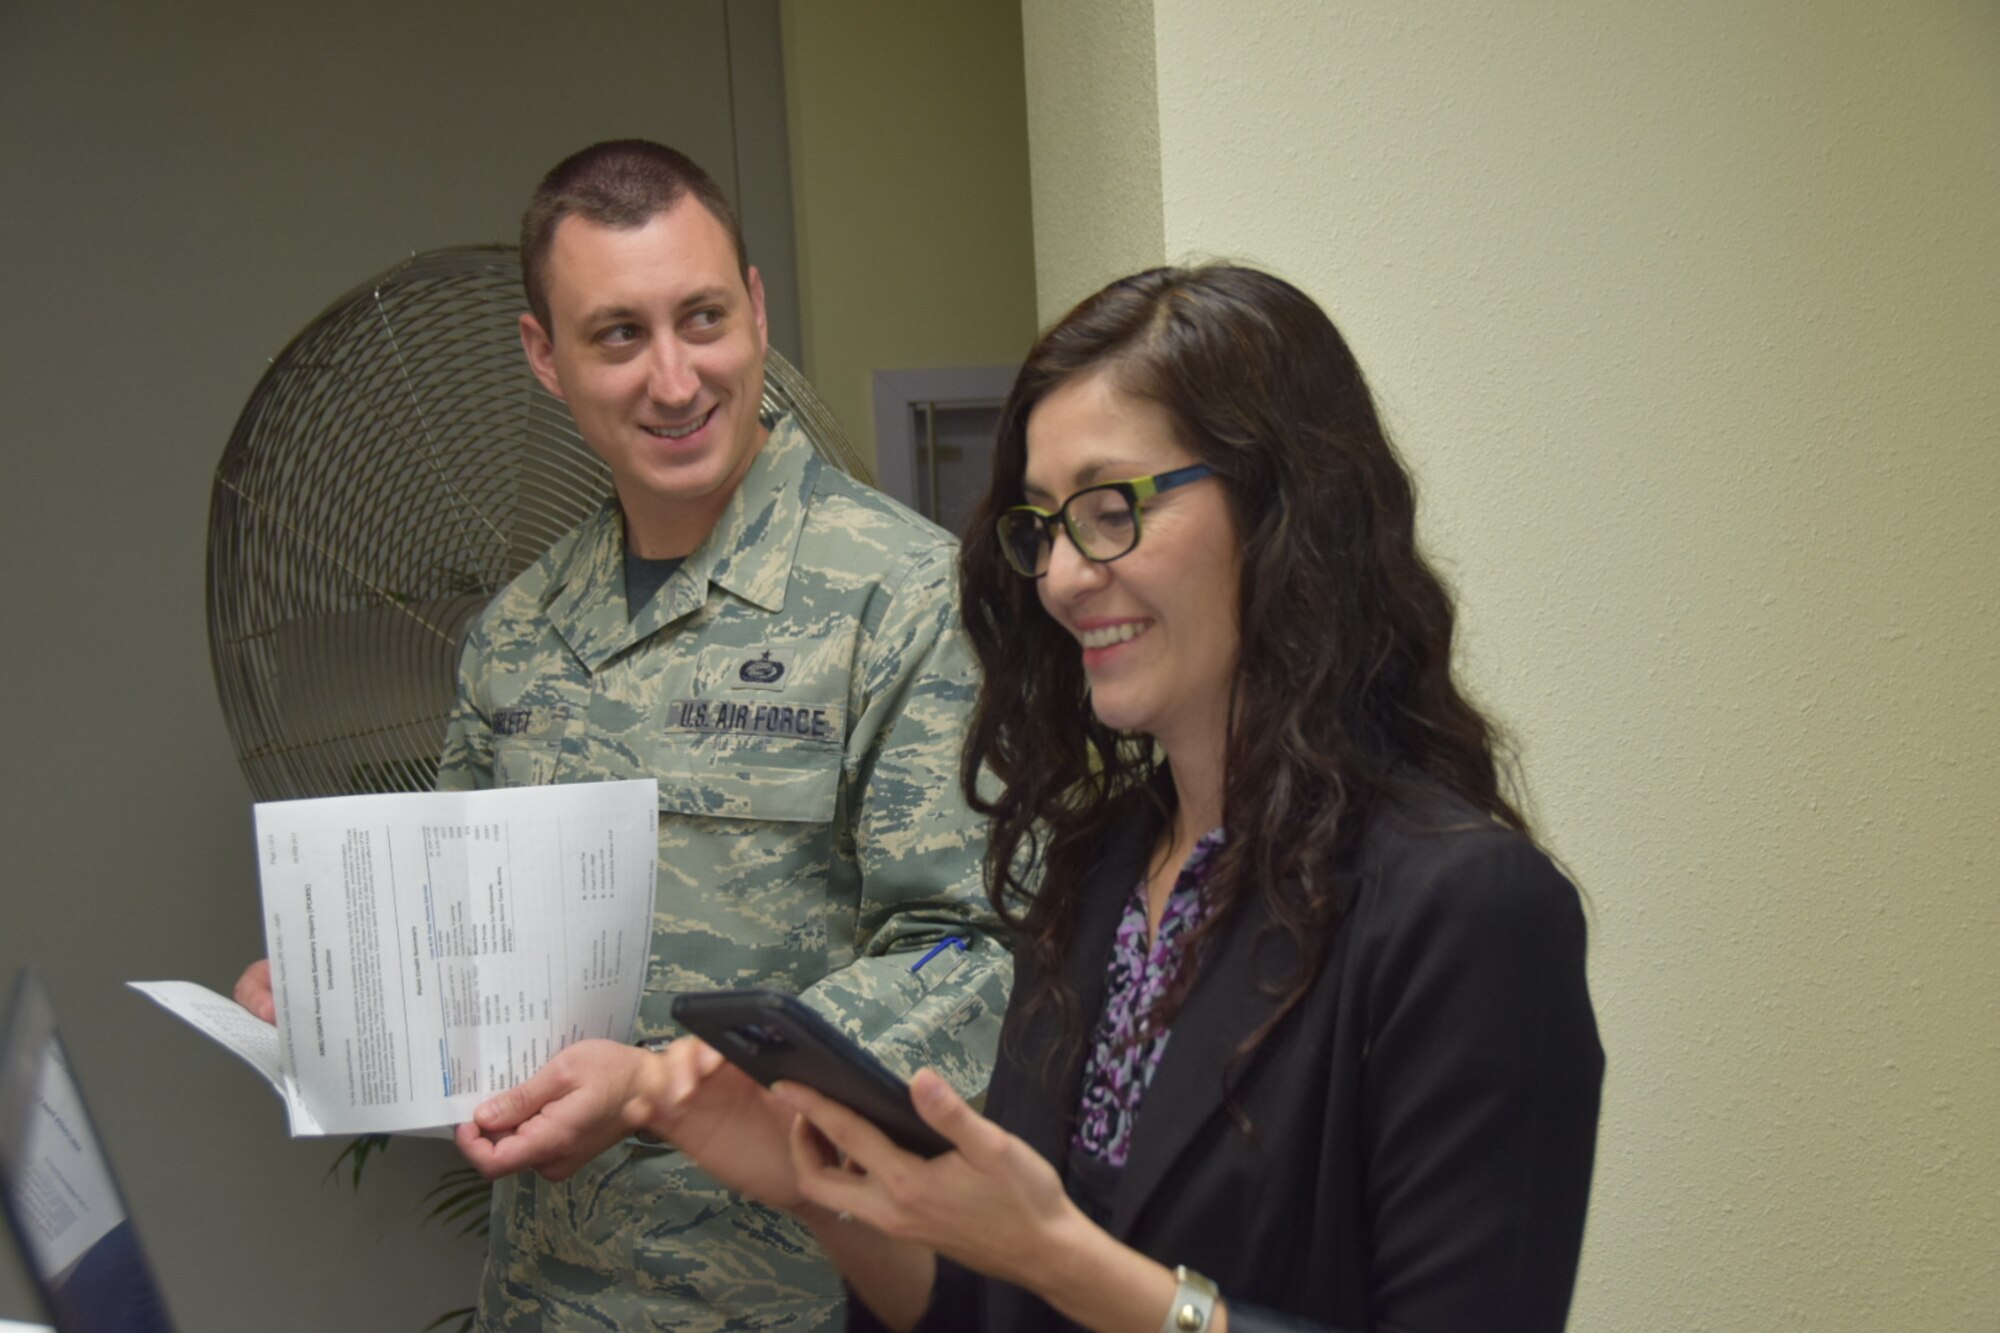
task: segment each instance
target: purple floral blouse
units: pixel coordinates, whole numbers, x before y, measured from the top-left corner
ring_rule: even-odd
[[[1084,1072],[1073,1147],[1116,1168],[1125,1165],[1140,1105],[1166,1047],[1172,1029],[1151,1031],[1146,1022],[1155,1005],[1177,979],[1182,961],[1175,949],[1176,940],[1200,924],[1210,908],[1204,891],[1213,860],[1225,837],[1219,827],[1202,836],[1179,873],[1164,908],[1157,935],[1148,949],[1146,879],[1136,883],[1116,931],[1108,966],[1104,1004],[1096,1024]]]

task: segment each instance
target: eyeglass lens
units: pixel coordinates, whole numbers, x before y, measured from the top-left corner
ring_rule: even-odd
[[[1075,493],[1064,506],[1059,516],[1080,553],[1094,561],[1112,560],[1132,549],[1139,530],[1132,507],[1122,487],[1104,486]],[[1021,572],[1035,577],[1047,571],[1053,548],[1052,521],[1031,512],[1016,510],[1002,514],[1001,536],[1011,563]]]
[[[1064,510],[1068,530],[1084,556],[1097,561],[1109,560],[1128,551],[1134,543],[1137,531],[1132,508],[1123,491],[1112,487],[1082,491],[1071,498]]]

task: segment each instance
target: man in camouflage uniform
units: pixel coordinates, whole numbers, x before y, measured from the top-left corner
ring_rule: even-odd
[[[679,991],[759,985],[794,991],[904,1072],[931,1064],[967,1093],[984,1089],[1012,967],[980,890],[981,826],[958,794],[957,754],[975,683],[954,605],[954,548],[948,535],[821,461],[795,423],[758,421],[766,335],[762,291],[729,206],[700,168],[670,149],[629,141],[587,148],[550,172],[523,222],[523,263],[533,313],[522,317],[523,343],[540,381],[568,404],[588,445],[611,467],[616,495],[498,596],[468,638],[438,784],[449,789],[656,777],[661,810],[654,931],[639,1036],[677,1037],[668,1004]],[[498,1183],[479,1320],[482,1329],[814,1329],[840,1327],[838,1279],[792,1219],[727,1194],[671,1150],[626,1139],[558,1183],[515,1174]]]

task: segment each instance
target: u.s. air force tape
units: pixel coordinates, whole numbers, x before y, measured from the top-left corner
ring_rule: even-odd
[[[674,700],[669,703],[667,730],[731,734],[780,736],[833,743],[840,741],[840,711],[837,705],[790,705],[775,703],[744,703],[719,698]]]

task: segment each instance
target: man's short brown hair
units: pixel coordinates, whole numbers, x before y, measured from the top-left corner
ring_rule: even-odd
[[[574,215],[610,228],[640,228],[690,194],[725,227],[732,241],[740,271],[747,281],[748,267],[740,221],[730,201],[710,175],[684,153],[642,138],[600,142],[574,153],[552,168],[539,184],[522,219],[520,251],[524,289],[531,310],[547,336],[555,337],[547,299],[546,267],[555,232],[564,218]]]

